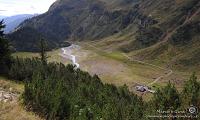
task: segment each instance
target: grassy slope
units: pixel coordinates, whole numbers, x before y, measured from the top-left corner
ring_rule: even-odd
[[[20,97],[19,100],[16,102],[8,103],[0,102],[0,120],[41,120],[40,118],[31,112],[29,112],[25,111],[25,110],[22,104],[21,103]],[[0,77],[0,88],[4,88],[2,89],[7,90],[10,88],[12,88],[14,91],[19,93],[22,94],[24,88],[23,84],[17,83],[14,82],[7,79],[3,77]]]
[[[196,72],[199,76],[200,75],[200,71],[198,55],[200,41],[199,43],[199,37],[195,37],[193,41],[191,43],[184,46],[179,47],[175,47],[167,43],[159,43],[147,48],[130,52],[131,53],[126,53],[134,59],[140,59],[141,55],[144,58],[140,60],[160,66],[168,68],[169,66],[174,72],[174,77],[181,80],[184,79],[188,78],[192,73],[192,72]],[[125,33],[122,35],[118,34],[113,36],[108,37],[104,39],[93,41],[95,42],[89,42],[89,43],[94,45],[95,47],[111,53],[109,57],[115,59],[121,59],[123,62],[124,58],[120,55],[122,53],[120,49],[121,47],[125,45],[130,44],[131,41],[134,40],[134,33]],[[138,54],[140,57],[138,58]]]
[[[137,57],[141,58],[147,61],[152,62],[155,64],[162,65],[167,65],[171,66],[172,69],[181,71],[186,72],[196,72],[199,74],[200,70],[200,66],[199,59],[198,55],[200,51],[200,46],[199,48],[200,42],[199,40],[200,38],[199,34],[194,32],[190,39],[187,40],[191,42],[186,43],[188,44],[182,45],[172,45],[170,42],[172,36],[175,35],[176,35],[177,31],[179,28],[184,26],[193,22],[199,21],[200,17],[200,11],[199,9],[195,9],[197,10],[193,12],[193,15],[189,16],[189,18],[185,20],[185,22],[179,26],[176,27],[174,32],[167,38],[165,42],[161,42],[149,47],[135,51],[129,52],[130,56]],[[175,1],[178,2],[180,4],[184,3],[186,1]],[[186,28],[188,29],[192,31],[193,28]],[[165,19],[164,18],[163,23],[164,25],[164,21],[168,21]],[[180,43],[181,41],[184,38],[180,38]]]
[[[89,56],[81,59],[83,60],[79,60],[80,66],[81,64],[81,69],[83,69],[91,73],[92,74],[98,74],[102,79],[105,83],[111,83],[117,85],[122,85],[127,84],[129,85],[134,83],[138,83],[142,84],[143,83],[147,83],[150,81],[148,73],[151,74],[147,71],[146,70],[146,74],[141,75],[141,73],[142,65],[138,64],[131,64],[121,53],[117,52],[112,52],[108,53],[100,49],[96,48],[89,43],[77,43],[81,45],[83,49],[82,49],[78,52],[83,52],[90,53],[86,56]],[[148,70],[151,68],[147,68]]]
[[[163,66],[170,67],[174,70],[176,70],[182,72],[187,72],[192,73],[190,72],[195,72],[198,74],[200,74],[200,66],[199,59],[198,55],[200,50],[200,46],[199,48],[200,42],[197,40],[200,38],[194,38],[197,39],[188,44],[184,46],[176,47],[173,46],[168,43],[158,44],[155,45],[147,48],[135,51],[130,52],[129,55],[143,60],[157,65]]]

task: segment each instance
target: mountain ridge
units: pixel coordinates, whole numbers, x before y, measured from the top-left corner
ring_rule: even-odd
[[[4,21],[6,26],[4,30],[4,31],[7,35],[9,32],[13,32],[16,27],[18,27],[19,24],[20,26],[20,22],[21,24],[24,20],[29,19],[35,16],[37,16],[37,14],[32,14],[34,15],[30,14],[19,14],[21,15],[16,15],[8,17],[3,18]]]

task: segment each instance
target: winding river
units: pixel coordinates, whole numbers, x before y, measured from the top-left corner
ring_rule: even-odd
[[[60,49],[62,50],[62,52],[61,56],[67,59],[70,59],[72,61],[73,65],[75,65],[76,68],[79,68],[81,66],[77,63],[76,56],[72,54],[72,50],[75,49],[79,48],[79,46],[77,45],[72,44],[71,46]]]

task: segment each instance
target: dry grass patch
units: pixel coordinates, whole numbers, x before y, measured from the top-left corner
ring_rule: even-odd
[[[43,120],[37,116],[33,113],[31,112],[27,112],[24,108],[20,101],[20,97],[19,97],[15,100],[11,102],[0,102],[0,120]],[[9,91],[12,87],[12,93],[16,93],[20,95],[19,96],[21,96],[21,93],[22,95],[24,89],[24,85],[23,84],[14,82],[7,79],[3,77],[0,77],[0,88],[1,88],[5,91]]]

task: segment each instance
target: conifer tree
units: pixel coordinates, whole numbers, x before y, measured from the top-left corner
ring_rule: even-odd
[[[48,57],[46,52],[47,50],[47,45],[45,40],[43,39],[41,39],[40,42],[40,54],[41,60],[44,66],[45,65],[47,64],[47,59]]]
[[[169,82],[167,86],[161,89],[158,89],[155,95],[154,96],[154,100],[153,100],[156,107],[157,108],[159,108],[161,110],[176,110],[180,107],[181,103],[181,100],[178,92],[174,85],[173,85]]]
[[[197,80],[197,78],[194,72],[188,81],[187,80],[184,86],[184,88],[182,92],[182,96],[184,100],[183,106],[184,104],[186,108],[187,107],[191,105],[198,106],[200,106],[200,84]]]
[[[10,44],[9,43],[5,38],[3,29],[5,28],[5,24],[4,26],[3,21],[0,21],[0,69],[1,67],[0,72],[0,74],[7,74],[8,71],[10,66],[11,60],[11,53],[9,48]]]

